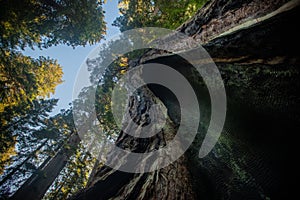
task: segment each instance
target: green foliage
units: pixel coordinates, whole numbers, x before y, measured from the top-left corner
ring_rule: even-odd
[[[35,131],[39,127],[43,127],[47,122],[48,113],[52,110],[55,105],[56,105],[57,101],[56,99],[44,100],[36,100],[29,104],[26,110],[20,111],[18,117],[11,118],[8,112],[3,112],[2,121],[6,122],[1,124],[0,131],[0,138],[1,136],[0,145],[0,150],[1,156],[0,163],[1,175],[5,166],[11,162],[13,155],[21,156],[23,150],[25,154],[28,154],[28,148],[24,148],[32,143],[31,133]],[[18,142],[19,147],[22,147],[18,153],[15,149],[16,142]],[[5,119],[6,116],[11,119],[9,120]]]
[[[86,148],[82,145],[77,149],[74,155],[70,157],[66,166],[61,172],[45,195],[43,199],[66,199],[86,186],[92,166],[95,161],[87,151],[86,153]]]
[[[63,74],[61,66],[57,64],[57,62],[51,59],[42,57],[35,59],[22,55],[21,53],[5,51],[5,53],[0,56],[0,98],[1,100],[0,105],[1,121],[0,125],[1,147],[0,151],[1,157],[1,168],[2,170],[4,165],[9,163],[9,157],[15,154],[14,147],[16,143],[16,136],[22,137],[26,132],[24,124],[28,123],[29,118],[34,119],[27,125],[30,126],[35,127],[39,126],[39,117],[43,117],[44,112],[50,112],[57,101],[55,100],[49,101],[51,109],[45,104],[43,100],[39,102],[34,100],[49,97],[51,93],[54,93],[56,86],[62,82],[62,76]],[[43,107],[44,110],[37,110],[37,107]],[[37,114],[41,114],[41,116],[37,116]]]
[[[15,146],[16,140],[15,142],[15,137],[11,137],[10,135],[0,134],[0,151],[2,152],[0,155],[0,174],[3,174],[6,164],[7,165],[11,163],[11,157],[15,155],[16,155]]]
[[[119,8],[121,15],[114,21],[113,25],[119,27],[121,31],[129,30],[134,28],[138,28],[150,26],[174,29],[181,25],[186,20],[193,16],[198,9],[200,9],[207,0],[174,0],[170,1],[156,0],[135,0],[131,1],[127,0],[119,0]]]
[[[0,96],[1,100],[0,107],[0,112],[4,112],[6,108],[7,109],[12,109],[20,104],[25,102],[29,103],[36,98],[40,98],[49,97],[51,93],[55,93],[55,89],[58,84],[62,83],[62,77],[63,73],[61,67],[56,61],[49,58],[41,57],[34,59],[28,56],[24,56],[20,53],[16,52],[10,52],[6,51],[0,58]]]
[[[84,45],[87,43],[93,44],[101,40],[105,31],[104,12],[102,8],[102,1],[92,0],[82,0],[78,1],[68,0],[57,1],[53,0],[25,0],[21,1],[17,0],[4,0],[0,2],[1,11],[0,14],[0,49],[7,49],[20,47],[22,49],[27,46],[33,48],[34,46],[43,47],[48,47],[53,45],[62,44],[70,45],[74,47],[78,45]]]
[[[65,141],[74,131],[73,117],[71,109],[63,110],[55,116],[49,117],[49,113],[56,104],[58,99],[41,100],[37,101],[33,101],[32,106],[22,117],[15,118],[1,130],[2,136],[10,135],[12,132],[16,142],[17,150],[13,147],[16,155],[11,155],[7,161],[1,160],[1,168],[6,167],[1,177],[0,192],[2,195],[6,193],[9,195],[22,185],[23,182],[31,175],[35,173],[40,173],[40,167],[47,163],[47,159],[50,159],[56,152],[62,148]],[[0,150],[7,153],[10,151],[3,149]],[[7,166],[10,162],[11,166]],[[14,188],[10,186],[14,184]],[[1,144],[4,142],[2,139]]]
[[[11,178],[16,180],[15,188],[20,186],[21,182],[30,175],[31,171],[27,166],[33,165],[38,166],[47,155],[53,154],[67,134],[74,130],[71,111],[64,111],[53,118],[49,118],[48,114],[58,102],[54,99],[44,100],[54,93],[57,85],[61,83],[63,74],[61,66],[53,59],[42,57],[35,59],[23,55],[19,50],[24,50],[25,47],[34,48],[34,47],[45,48],[59,44],[65,44],[74,47],[78,45],[94,44],[102,39],[105,32],[104,12],[102,9],[102,1],[92,0],[82,0],[78,1],[68,0],[57,1],[51,0],[26,0],[22,1],[14,0],[2,0],[0,4],[0,94],[0,171],[7,179]],[[32,154],[39,144],[45,141],[49,142],[44,147],[33,155]],[[17,168],[16,175],[9,174]],[[27,162],[19,166],[22,159]],[[1,182],[1,194],[3,188]],[[8,163],[13,163],[9,167]],[[10,185],[9,181],[6,186]]]

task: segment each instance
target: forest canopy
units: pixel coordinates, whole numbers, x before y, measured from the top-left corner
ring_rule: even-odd
[[[194,15],[198,9],[202,7],[204,3],[209,0],[174,0],[170,1],[158,0],[119,0],[119,9],[121,16],[117,17],[113,23],[113,25],[117,27],[122,31],[129,30],[134,28],[149,27],[159,27],[164,28],[175,29],[188,19]]]

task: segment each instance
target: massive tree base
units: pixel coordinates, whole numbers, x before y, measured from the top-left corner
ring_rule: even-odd
[[[177,56],[157,50],[148,51],[139,59],[139,63],[159,63],[166,64],[182,73],[190,81],[201,100],[200,108],[202,113],[199,132],[193,144],[186,154],[175,162],[164,168],[153,172],[136,174],[122,172],[106,167],[102,167],[98,170],[89,186],[70,199],[226,199],[286,199],[294,193],[293,178],[297,174],[293,162],[296,152],[296,135],[299,131],[299,119],[300,110],[299,93],[300,89],[299,74],[299,58],[297,49],[299,42],[299,33],[296,27],[300,16],[298,0],[289,1],[283,0],[255,0],[239,1],[215,0],[206,4],[194,17],[177,29],[201,43],[210,54],[220,70],[226,89],[228,102],[226,123],[222,134],[217,144],[210,154],[202,159],[198,159],[198,151],[204,137],[210,117],[210,105],[209,96],[202,80],[193,76],[193,69]],[[149,108],[142,111],[140,104],[153,104],[161,101],[168,110],[169,118],[164,130],[152,139],[140,140],[121,132],[116,144],[120,147],[135,152],[150,152],[163,145],[174,136],[177,125],[176,118],[180,115],[177,101],[160,88],[148,86],[142,89],[143,101],[135,101],[136,96],[131,99],[131,110],[139,120],[144,120],[143,116]],[[166,45],[179,45],[174,42]],[[124,158],[109,158],[113,159],[126,159]]]

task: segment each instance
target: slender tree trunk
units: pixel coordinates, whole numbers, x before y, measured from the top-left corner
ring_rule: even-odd
[[[48,141],[48,139],[46,140],[41,144],[36,148],[38,149],[36,149],[27,156],[26,159],[16,166],[15,166],[11,172],[1,180],[0,185],[1,185],[11,178],[13,174],[19,170],[29,159],[33,157],[36,153],[37,152],[43,147],[45,146],[45,145]]]
[[[188,152],[173,163],[162,169],[147,173],[126,173],[103,166],[96,174],[90,186],[70,199],[199,199],[261,199],[286,198],[290,193],[291,188],[285,174],[293,175],[292,165],[285,164],[289,160],[285,157],[291,154],[291,146],[295,136],[290,131],[296,128],[299,130],[299,88],[299,57],[296,51],[299,43],[299,33],[295,27],[299,18],[299,0],[251,0],[243,1],[213,0],[205,5],[194,17],[177,29],[200,42],[210,54],[218,66],[225,83],[228,96],[228,114],[224,130],[218,144],[208,156],[201,160],[197,156],[197,149],[204,135],[198,134],[194,145]],[[141,101],[136,95],[130,99],[129,108],[134,117],[143,125],[144,115],[150,108],[142,105],[151,105],[163,102],[168,110],[169,115],[166,125],[162,131],[153,138],[145,139],[137,139],[121,132],[115,145],[134,152],[150,152],[160,147],[173,138],[176,133],[176,115],[171,112],[179,112],[168,97],[160,89],[144,87],[139,95],[143,97]],[[194,78],[193,71],[185,62],[174,55],[169,55],[159,50],[151,50],[143,55],[140,59],[140,63],[153,62],[167,64],[179,71],[189,79],[200,96],[203,94],[200,81]],[[113,153],[108,159],[115,161],[126,160],[126,157],[115,157]],[[282,141],[285,131],[289,134],[290,141]],[[182,45],[175,42],[165,43],[173,47]],[[200,126],[200,130],[206,128],[206,118]],[[209,113],[210,107],[203,110]]]
[[[42,198],[55,179],[63,168],[67,162],[69,157],[78,144],[80,140],[77,134],[73,133],[70,137],[66,145],[65,145],[58,151],[54,157],[49,160],[48,159],[42,164],[42,168],[40,170],[37,174],[33,174],[17,191],[10,199],[25,199],[38,200]]]

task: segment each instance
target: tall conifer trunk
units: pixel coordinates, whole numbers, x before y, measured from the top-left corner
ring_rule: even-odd
[[[43,163],[38,172],[32,175],[15,193],[11,198],[17,200],[26,199],[37,200],[42,199],[44,195],[53,182],[59,174],[60,172],[66,164],[69,158],[77,147],[80,140],[77,133],[73,133],[69,138],[66,144],[64,144],[61,148],[52,158],[48,159]]]

